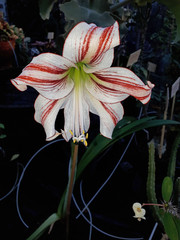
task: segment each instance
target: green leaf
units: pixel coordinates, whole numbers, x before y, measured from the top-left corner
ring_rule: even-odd
[[[40,15],[43,20],[49,19],[51,10],[52,10],[55,3],[56,2],[58,1],[56,0],[39,0],[39,5]]]
[[[180,1],[178,0],[157,0],[161,3],[167,6],[169,10],[173,13],[176,19],[177,28],[177,32],[176,37],[174,41],[176,42],[180,40],[180,13],[179,15],[180,11]]]
[[[109,10],[109,5],[107,0],[90,0],[90,8],[96,10],[98,12],[102,13]]]
[[[166,234],[167,234],[170,239],[171,240],[179,240],[177,227],[172,215],[171,214],[166,212],[167,213],[164,213],[163,221]]]
[[[178,234],[179,239],[178,237],[179,240],[180,238],[180,219],[174,216],[173,215],[173,219],[176,225],[177,230]]]
[[[71,2],[67,2],[63,4],[60,4],[60,10],[64,12],[66,20],[69,21],[74,21],[74,25],[72,27],[78,23],[82,21],[84,21],[88,23],[94,23],[98,26],[105,27],[112,25],[115,21],[114,20],[111,16],[109,12],[106,12],[100,13],[93,9],[83,6],[79,5],[77,1],[73,0],[69,1]]]
[[[162,196],[163,200],[167,203],[169,202],[172,195],[173,187],[173,182],[171,178],[167,176],[167,177],[164,178],[162,184]]]
[[[89,7],[89,0],[76,0],[74,1],[78,2],[79,5],[85,7]]]
[[[180,124],[180,123],[175,121],[169,120],[153,119],[156,117],[147,117],[136,121],[129,118],[125,118],[118,123],[113,133],[112,139],[110,139],[106,138],[101,135],[98,135],[92,142],[89,146],[85,153],[82,157],[78,165],[77,173],[77,177],[79,177],[88,164],[96,157],[105,150],[113,144],[119,140],[135,132],[139,131],[143,129],[152,127],[165,125],[170,124]]]
[[[26,239],[28,240],[35,240],[39,238],[50,225],[55,223],[56,221],[60,219],[60,217],[55,213],[53,214],[41,224],[39,228],[37,228],[37,229],[31,236]]]

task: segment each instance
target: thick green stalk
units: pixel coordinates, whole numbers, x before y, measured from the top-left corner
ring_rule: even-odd
[[[169,163],[168,168],[167,176],[171,177],[172,179],[173,180],[174,180],[176,165],[177,151],[180,144],[180,131],[179,131],[173,143],[171,151]]]
[[[148,173],[147,184],[146,186],[148,202],[157,204],[157,200],[156,196],[155,185],[155,151],[154,143],[152,140],[149,144],[149,156]],[[152,213],[157,222],[162,222],[162,218],[160,214],[159,207],[156,206],[152,206],[151,209],[152,209]]]

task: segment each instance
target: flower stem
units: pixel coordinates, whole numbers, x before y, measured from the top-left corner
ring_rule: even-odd
[[[66,238],[69,239],[69,222],[70,210],[72,195],[74,184],[75,175],[77,163],[78,155],[78,144],[71,143],[73,144],[72,147],[71,170],[69,178],[68,186],[66,196],[65,210],[66,222]]]
[[[164,204],[160,204],[152,203],[144,203],[143,202],[142,207],[145,206],[157,206],[164,207]]]

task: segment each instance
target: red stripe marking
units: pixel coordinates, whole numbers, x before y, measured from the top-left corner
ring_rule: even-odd
[[[105,28],[102,33],[100,37],[99,44],[98,42],[98,47],[95,54],[93,59],[91,59],[91,60],[90,64],[91,63],[95,62],[102,53],[106,50],[108,50],[112,42],[112,38],[111,35],[113,30],[113,26],[112,26]],[[110,43],[109,44],[109,45],[106,44]],[[111,40],[110,38],[111,36]]]
[[[57,91],[62,88],[63,88],[66,83],[66,78],[54,80],[40,79],[28,76],[19,76],[19,77],[15,79],[24,83],[33,87],[38,87],[38,89],[41,89],[45,91],[48,89],[48,91],[51,91],[52,89],[56,89]]]
[[[138,85],[137,83],[133,82],[128,82],[122,79],[120,82],[119,79],[112,78],[100,76],[96,75],[99,79],[105,82],[109,82],[113,84],[115,84],[119,86],[122,86],[122,93],[125,93],[130,94],[139,100],[143,100],[149,97],[151,93],[151,92],[150,88],[144,88],[148,86],[146,85]],[[119,90],[112,89],[101,85],[102,84],[94,83],[96,84],[101,88],[107,89],[107,91],[114,91],[114,93]],[[138,92],[140,91],[143,92],[144,96],[138,96]],[[134,81],[134,79],[132,78],[121,76],[124,78],[126,78]],[[127,92],[124,91],[123,88],[127,89]],[[119,77],[121,77],[120,75]]]
[[[43,112],[42,111],[41,122],[43,126],[45,122],[52,109],[53,109],[56,104],[58,100],[52,100],[54,101],[50,100],[49,101],[46,105],[46,107],[44,111]]]
[[[103,107],[110,116],[112,120],[114,125],[116,125],[118,121],[118,119],[114,113],[113,115],[114,110],[109,106],[108,108],[103,102],[99,102],[101,103]]]
[[[79,57],[80,55],[79,61],[82,61],[85,57],[89,49],[90,44],[91,40],[92,37],[97,28],[97,27],[92,26],[87,33],[84,39],[83,45],[82,48],[80,48],[79,49]],[[80,52],[80,49],[81,49],[81,54]]]
[[[30,63],[25,69],[26,70],[36,70],[44,72],[47,72],[53,74],[61,74],[65,72],[66,70],[53,66],[52,67],[50,66],[43,65]]]

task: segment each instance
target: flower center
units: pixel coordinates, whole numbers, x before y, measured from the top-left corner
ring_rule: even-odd
[[[78,63],[76,63],[77,68],[74,67],[70,68],[69,73],[70,78],[74,81],[75,87],[77,87],[81,86],[86,79],[87,79],[88,75],[84,70],[83,67],[84,63],[80,62]]]
[[[137,208],[137,212],[141,212],[141,208]]]
[[[69,76],[72,80],[74,83],[74,87],[72,93],[72,108],[74,112],[73,116],[73,123],[71,127],[71,131],[70,132],[72,136],[72,139],[74,143],[83,142],[86,147],[87,145],[87,134],[84,133],[87,131],[87,108],[88,108],[87,104],[84,99],[85,99],[85,82],[89,77],[87,73],[86,74],[83,68],[84,64],[80,62],[76,64],[77,68],[73,67],[69,69]]]

